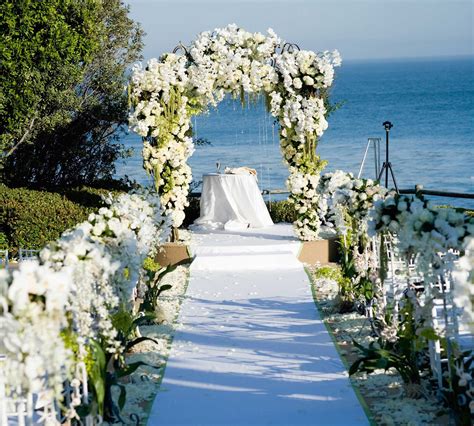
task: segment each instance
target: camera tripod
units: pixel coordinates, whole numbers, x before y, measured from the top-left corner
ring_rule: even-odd
[[[388,190],[389,172],[392,178],[394,185],[396,191],[399,192],[394,173],[392,167],[391,163],[389,160],[389,134],[390,130],[393,126],[392,122],[386,121],[383,123],[386,133],[386,153],[385,160],[379,173],[377,180],[380,182],[382,177],[385,171],[385,186]]]

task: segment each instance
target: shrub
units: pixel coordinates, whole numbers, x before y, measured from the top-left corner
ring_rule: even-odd
[[[4,250],[8,249],[8,240],[6,234],[2,232],[0,232],[0,250]]]
[[[295,210],[294,205],[287,200],[281,200],[279,201],[271,202],[267,202],[267,206],[271,217],[274,222],[277,223],[283,222],[292,223],[297,219]]]
[[[107,189],[86,188],[86,187],[67,190],[60,193],[34,190],[23,188],[10,188],[4,185],[0,185],[0,248],[7,248],[15,253],[19,248],[41,249],[49,242],[57,239],[67,229],[86,219],[90,213],[104,204],[100,195],[109,193]]]
[[[185,208],[184,213],[185,211],[185,218],[182,225],[183,228],[188,228],[195,220],[199,218],[200,214],[200,198],[190,197],[189,200],[189,206]]]

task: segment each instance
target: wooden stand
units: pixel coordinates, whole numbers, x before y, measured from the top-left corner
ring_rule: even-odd
[[[312,265],[319,264],[323,265],[331,263],[335,263],[339,261],[339,253],[337,239],[323,239],[325,240],[307,241],[302,243],[298,258],[302,263],[306,263]]]

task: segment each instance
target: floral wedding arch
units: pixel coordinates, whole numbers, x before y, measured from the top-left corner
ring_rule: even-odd
[[[297,219],[294,225],[298,236],[303,240],[317,239],[320,222],[317,210],[319,197],[316,191],[320,174],[325,164],[316,153],[317,142],[328,126],[326,119],[328,100],[328,91],[333,81],[335,67],[342,63],[338,51],[318,53],[301,50],[295,45],[283,43],[271,29],[265,34],[247,32],[234,24],[221,29],[201,33],[187,49],[181,45],[172,53],[165,54],[159,60],[151,59],[144,69],[139,65],[134,68],[129,89],[132,108],[130,116],[130,126],[143,140],[144,169],[152,175],[163,206],[176,228],[182,224],[191,180],[191,170],[187,161],[194,151],[192,136],[191,117],[205,111],[211,106],[215,106],[228,94],[243,101],[248,97],[266,96],[268,112],[279,121],[281,150],[290,173],[287,183],[291,200],[297,212]]]

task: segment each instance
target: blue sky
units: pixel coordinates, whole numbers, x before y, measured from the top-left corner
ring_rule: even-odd
[[[187,44],[200,32],[235,23],[248,30],[263,32],[271,26],[283,39],[299,44],[301,48],[313,50],[339,49],[345,59],[361,59],[474,55],[474,0],[334,0],[330,1],[308,0],[127,0],[131,7],[131,16],[141,23],[146,33],[144,55],[147,60],[170,50],[180,41]]]

